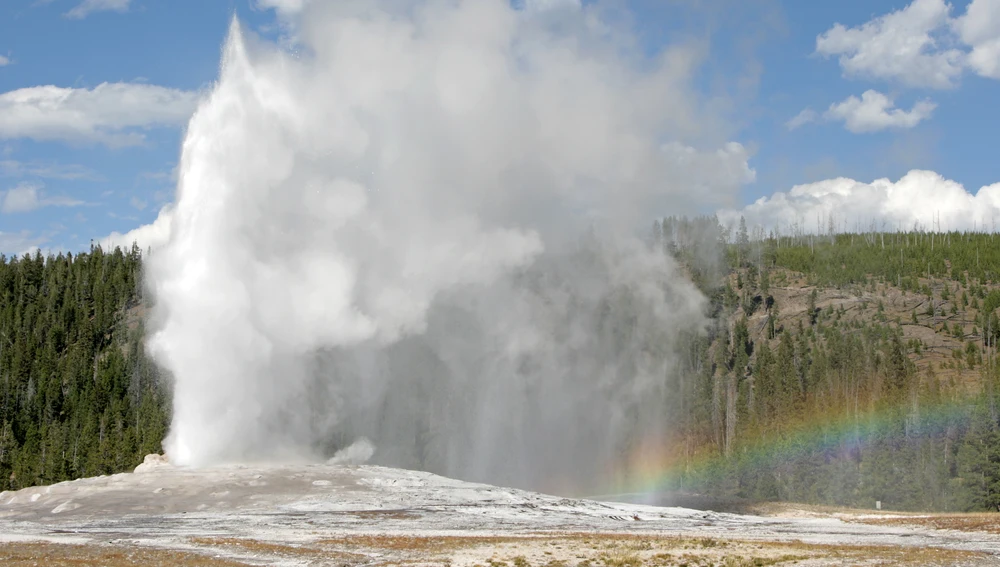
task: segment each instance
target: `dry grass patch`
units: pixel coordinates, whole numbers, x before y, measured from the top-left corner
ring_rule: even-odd
[[[983,553],[921,547],[825,545],[790,542],[751,541],[709,537],[575,533],[557,534],[548,533],[516,536],[410,536],[362,535],[323,539],[301,545],[282,544],[249,539],[198,537],[188,541],[203,548],[204,554],[146,548],[103,545],[66,545],[43,543],[0,544],[0,565],[16,567],[39,565],[67,566],[98,565],[112,567],[148,565],[175,565],[183,567],[231,567],[245,565],[237,559],[244,554],[260,563],[281,559],[296,559],[311,565],[442,565],[453,567],[758,567],[806,563],[814,565],[991,565],[995,558]]]
[[[451,558],[454,565],[478,567],[661,567],[690,566],[758,567],[811,558],[823,555],[816,552],[803,552],[792,545],[736,541],[704,537],[663,536],[626,534],[566,534],[547,541],[541,538],[525,539],[496,546],[470,549]]]
[[[250,539],[234,538],[222,538],[196,537],[189,540],[193,544],[201,546],[214,547],[221,547],[230,549],[237,548],[245,551],[262,554],[281,555],[291,555],[314,554],[319,551],[309,547],[280,544]]]
[[[188,540],[193,544],[210,548],[220,548],[227,551],[237,551],[273,557],[314,557],[326,560],[341,560],[348,563],[364,561],[368,559],[367,555],[338,550],[312,544],[304,545],[292,545],[240,538],[220,538],[199,537]]]
[[[504,543],[498,546],[473,549],[454,558],[453,564],[476,567],[707,567],[762,567],[774,565],[794,565],[805,562],[811,565],[990,565],[994,558],[984,553],[932,548],[889,546],[863,546],[808,544],[796,541],[788,542],[753,541],[706,537],[674,536],[669,537],[610,534],[569,534],[543,545],[538,539]],[[552,544],[562,548],[557,554],[552,551]]]
[[[952,550],[932,547],[904,546],[893,547],[889,546],[841,546],[829,545],[824,547],[829,549],[829,558],[853,561],[860,565],[918,565],[937,566],[966,565],[995,565],[995,557],[979,552]]]
[[[123,547],[92,544],[16,543],[2,543],[0,547],[0,565],[7,567],[33,567],[43,565],[47,567],[77,567],[88,566],[113,567],[150,566],[165,565],[183,567],[244,567],[245,563],[193,553],[138,547]]]
[[[352,548],[363,548],[367,550],[382,551],[407,551],[414,552],[455,550],[460,548],[483,547],[491,547],[518,542],[530,539],[552,539],[553,536],[522,536],[518,537],[510,536],[435,536],[427,537],[421,536],[389,535],[353,535],[336,538],[325,538],[314,542],[319,545]]]
[[[844,518],[851,522],[885,526],[917,526],[930,528],[1000,534],[1000,514],[994,513],[970,513],[964,514],[907,515],[903,516],[873,517]]]

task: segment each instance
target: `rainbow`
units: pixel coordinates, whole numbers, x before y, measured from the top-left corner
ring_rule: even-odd
[[[701,442],[698,450],[687,450],[696,444],[682,439],[646,441],[636,444],[623,461],[610,472],[606,495],[637,495],[662,493],[719,480],[731,469],[734,462],[748,465],[757,470],[773,470],[782,464],[804,456],[819,454],[844,454],[851,451],[862,451],[874,442],[927,438],[942,434],[949,427],[969,422],[984,398],[980,396],[934,402],[909,403],[852,413],[830,411],[816,414],[795,424],[772,430],[759,430],[749,436],[755,440],[740,442],[726,459],[711,443]]]

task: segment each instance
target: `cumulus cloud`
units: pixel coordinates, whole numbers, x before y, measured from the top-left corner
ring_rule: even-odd
[[[936,104],[926,100],[919,101],[908,111],[894,107],[894,101],[886,95],[874,90],[868,90],[862,94],[861,98],[852,95],[842,102],[833,104],[824,115],[826,119],[843,121],[848,130],[855,133],[875,132],[889,128],[911,128],[931,116]]]
[[[982,76],[996,79],[1000,79],[1000,0],[973,0],[968,6],[966,14],[956,20],[954,26],[963,42],[972,47],[967,59],[968,66]]]
[[[791,232],[825,232],[831,218],[838,229],[868,228],[873,222],[878,228],[897,229],[931,228],[934,219],[938,219],[942,230],[970,230],[993,226],[993,222],[1000,219],[1000,183],[982,187],[974,194],[968,191],[958,182],[946,179],[934,171],[912,170],[895,182],[885,178],[866,183],[843,177],[794,186],[791,190],[762,198],[740,210],[723,210],[718,213],[723,223],[735,223],[742,214],[749,225],[775,229],[787,234]]]
[[[0,67],[2,67],[10,64],[12,62],[11,61],[8,56],[0,55]]]
[[[64,14],[67,18],[76,19],[82,19],[95,12],[106,11],[127,12],[132,0],[83,0],[80,4]]]
[[[0,212],[7,214],[29,212],[43,207],[52,206],[70,207],[84,204],[82,201],[65,196],[47,196],[42,191],[42,185],[34,183],[22,183],[0,194]]]
[[[869,133],[891,128],[903,129],[914,127],[922,121],[930,117],[937,105],[929,100],[917,101],[909,111],[895,107],[894,100],[883,93],[873,90],[868,90],[859,98],[853,95],[841,102],[832,104],[822,116],[808,107],[787,122],[786,126],[788,130],[794,130],[806,124],[821,121],[842,121],[848,130],[855,133]]]
[[[965,70],[970,70],[983,76],[1000,79],[1000,0],[972,0],[963,16],[951,18],[952,6],[943,0],[916,0],[901,9],[875,18],[859,26],[849,28],[839,23],[817,37],[816,52],[821,55],[837,57],[845,75],[849,77],[891,80],[910,87],[953,88]]]
[[[948,27],[950,6],[942,0],[914,0],[911,4],[897,11],[876,18],[858,27],[848,28],[839,23],[816,38],[816,53],[827,56],[838,56],[840,64],[846,75],[868,78],[892,79],[908,86],[946,88],[953,86],[963,69],[963,54],[960,50],[941,46],[934,33]]]
[[[27,138],[42,140],[99,143],[114,147],[143,144],[145,138],[142,129],[160,126],[176,126],[187,122],[198,101],[198,93],[152,85],[129,83],[103,83],[91,89],[48,86],[28,87],[0,94],[0,139]]]

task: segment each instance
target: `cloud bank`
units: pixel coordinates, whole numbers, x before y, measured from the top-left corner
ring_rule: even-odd
[[[147,237],[167,239],[149,255],[148,276],[157,303],[149,349],[174,377],[174,413],[166,448],[173,462],[190,464],[327,455],[362,436],[374,442],[374,461],[537,488],[554,479],[600,478],[631,433],[663,430],[660,409],[680,332],[701,325],[703,298],[662,253],[649,249],[634,233],[655,214],[730,201],[754,174],[740,143],[712,144],[721,137],[705,125],[721,123],[692,86],[697,52],[686,45],[671,46],[649,58],[630,32],[595,10],[563,3],[558,17],[498,0],[420,3],[346,0],[303,4],[294,24],[302,56],[246,39],[236,23],[226,44],[219,83],[192,117],[183,147],[176,200]]]
[[[79,143],[98,143],[114,147],[144,144],[145,136],[141,130],[152,127],[181,125],[189,119],[198,101],[198,93],[152,85],[128,83],[103,83],[91,89],[48,86],[28,87],[0,94],[0,139],[27,138],[44,141],[58,140]]]
[[[750,226],[758,226],[788,234],[797,232],[826,233],[831,221],[837,231],[870,230],[873,225],[879,230],[932,230],[939,226],[941,230],[996,230],[995,222],[1000,222],[1000,183],[982,187],[973,195],[960,184],[931,171],[913,170],[895,182],[880,178],[868,184],[844,177],[795,186],[789,192],[778,192],[769,197],[764,197],[740,210],[727,209],[719,212],[720,221],[735,225],[742,214]]]
[[[7,214],[29,212],[43,207],[54,206],[70,207],[82,205],[84,202],[65,196],[47,196],[42,191],[42,185],[38,183],[31,183],[25,182],[0,193],[0,212]]]

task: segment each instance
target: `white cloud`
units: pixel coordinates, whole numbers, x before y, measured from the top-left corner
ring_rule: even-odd
[[[985,77],[1000,78],[1000,0],[974,0],[968,5],[965,15],[951,19],[951,5],[942,0],[915,0],[903,9],[875,18],[860,26],[848,28],[839,23],[817,37],[816,52],[826,56],[837,56],[846,76],[863,78],[892,80],[911,87],[949,88],[954,86],[964,71],[969,69]]]
[[[991,227],[994,220],[1000,219],[1000,183],[983,187],[975,194],[970,193],[958,182],[946,179],[933,171],[913,170],[895,182],[885,178],[866,183],[843,177],[795,186],[788,192],[780,192],[762,198],[740,210],[723,210],[718,213],[724,223],[737,221],[742,214],[749,225],[776,228],[786,234],[797,229],[806,232],[825,232],[831,216],[836,227],[853,229],[857,226],[867,229],[874,222],[878,228],[893,229],[931,228],[934,218],[939,219],[941,230],[970,230]]]
[[[973,0],[968,6],[966,14],[954,21],[954,27],[964,43],[972,47],[972,51],[968,54],[968,65],[976,72],[985,77],[1000,79],[1000,0]]]
[[[529,11],[543,11],[559,9],[579,9],[582,5],[580,0],[524,0],[524,8]]]
[[[52,197],[44,195],[41,190],[43,186],[33,183],[22,183],[4,192],[0,201],[0,212],[7,214],[25,212],[29,212],[47,206],[81,206],[84,202],[65,196],[56,196]]]
[[[39,248],[41,244],[45,243],[47,239],[41,236],[35,235],[27,231],[23,231],[15,233],[0,231],[0,254],[15,255],[20,255],[33,252]]]
[[[832,104],[827,111],[821,115],[809,108],[803,110],[785,124],[788,130],[794,130],[808,123],[816,122],[821,119],[827,121],[843,121],[848,130],[855,133],[875,132],[890,128],[911,128],[930,117],[937,105],[929,100],[917,101],[909,111],[895,107],[893,99],[883,93],[873,90],[868,90],[859,98],[853,95],[841,102]]]
[[[299,14],[305,7],[308,0],[257,0],[255,5],[259,9],[263,10],[270,9],[274,9],[279,15],[287,17]]]
[[[816,53],[828,56],[839,56],[839,62],[846,75],[882,79],[893,79],[910,86],[944,88],[951,87],[962,72],[962,52],[956,49],[941,49],[933,33],[948,25],[950,8],[943,0],[914,0],[911,4],[900,10],[874,19],[858,27],[848,28],[838,23],[817,38]]]
[[[197,93],[158,86],[129,83],[103,83],[92,89],[49,86],[28,87],[0,94],[0,139],[27,138],[38,140],[58,140],[74,142],[95,142],[113,146],[141,145],[146,139],[140,129],[158,126],[175,126],[185,123],[195,108],[198,97]]]
[[[311,0],[257,0],[255,4],[256,8],[262,10],[273,9],[278,13],[284,16],[290,16],[298,14],[302,11]],[[580,0],[520,0],[525,10],[538,12],[556,9],[579,9],[582,5]]]
[[[815,122],[818,117],[817,113],[813,110],[809,108],[806,108],[799,113],[785,124],[788,130],[794,130],[808,123]]]
[[[86,17],[92,13],[102,11],[109,11],[124,12],[128,11],[131,0],[85,0],[64,15],[69,18],[76,19],[81,19]]]
[[[4,192],[2,201],[0,201],[0,212],[7,214],[21,212],[27,212],[39,208],[38,190],[38,186],[33,184],[22,184]]]
[[[844,122],[847,129],[855,133],[875,132],[889,128],[911,128],[931,116],[936,104],[926,100],[916,102],[910,111],[894,108],[894,101],[884,94],[874,90],[868,90],[862,94],[861,98],[852,95],[842,102],[833,104],[823,116],[829,120],[839,120]]]
[[[13,160],[0,160],[0,176],[11,177],[22,177],[29,176],[43,178],[66,180],[99,180],[103,179],[100,175],[85,166],[73,164],[65,165],[38,161],[24,162]]]
[[[2,67],[10,64],[11,60],[7,57],[2,55],[0,55],[0,67]]]
[[[996,38],[988,42],[984,42],[976,46],[969,56],[969,64],[976,70],[978,74],[984,77],[996,79],[1000,79],[1000,38]]]

